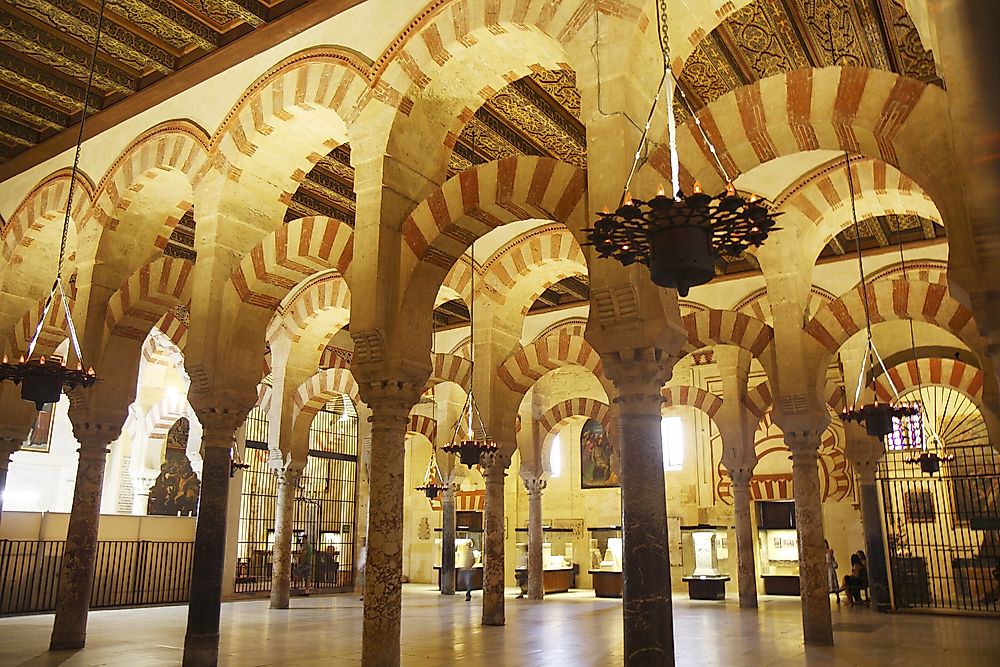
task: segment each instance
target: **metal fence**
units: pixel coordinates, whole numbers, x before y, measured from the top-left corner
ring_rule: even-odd
[[[103,608],[155,604],[182,603],[188,601],[194,546],[193,542],[122,541],[100,541],[98,545],[94,585],[91,597],[91,608]],[[65,541],[28,541],[0,540],[0,614],[13,614],[54,611],[61,563],[65,545]]]

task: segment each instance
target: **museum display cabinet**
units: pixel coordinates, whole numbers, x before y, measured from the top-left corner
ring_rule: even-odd
[[[482,556],[483,548],[483,533],[480,522],[477,529],[475,522],[469,522],[475,525],[458,525],[456,529],[455,552],[455,581],[456,591],[463,590],[460,575],[461,569],[460,565],[463,561],[465,548],[470,548],[479,553],[474,570],[472,584],[472,590],[482,590],[483,572]],[[434,550],[434,564],[433,568],[437,573],[439,590],[442,562],[442,538],[440,537],[441,529],[437,527],[434,532],[438,535],[435,539]]]
[[[543,531],[542,558],[543,562],[543,585],[545,594],[567,592],[576,586],[576,576],[579,571],[579,566],[574,560],[573,529],[544,526]],[[516,544],[517,554],[515,573],[519,576],[525,576],[527,569],[527,527],[515,529],[518,539]]]
[[[800,595],[798,539],[795,520],[795,506],[793,501],[757,501],[758,533],[761,575],[764,582],[764,593],[771,595]]]
[[[615,598],[621,598],[623,591],[622,556],[622,530],[620,526],[588,527],[589,537],[589,572],[591,576],[596,597]]]
[[[681,526],[682,556],[682,580],[688,584],[690,598],[701,600],[724,600],[726,584],[730,579],[728,572],[729,558],[729,531],[727,527],[700,524],[691,526]]]

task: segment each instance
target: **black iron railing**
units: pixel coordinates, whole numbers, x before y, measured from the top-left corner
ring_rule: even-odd
[[[156,604],[182,603],[188,601],[194,546],[193,542],[101,541],[98,546],[94,585],[91,597],[91,608],[102,608]],[[61,563],[65,545],[64,541],[0,540],[0,615],[52,611],[55,607]]]

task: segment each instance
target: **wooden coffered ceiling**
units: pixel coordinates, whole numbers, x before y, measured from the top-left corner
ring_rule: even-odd
[[[0,164],[79,121],[81,115],[90,59],[99,18],[100,0],[3,0],[0,4]],[[106,14],[90,104],[90,113],[102,110],[143,89],[296,8],[318,0],[107,0]]]

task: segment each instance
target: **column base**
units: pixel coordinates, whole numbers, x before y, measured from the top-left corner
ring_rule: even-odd
[[[494,626],[505,626],[505,617],[502,615],[498,616],[488,617],[484,616],[482,622],[483,625]]]
[[[50,641],[49,651],[54,651],[77,650],[85,648],[86,640],[85,635],[78,637],[53,637]]]
[[[188,634],[185,638],[185,643],[183,657],[183,667],[215,667],[218,663],[219,632],[209,634]]]

